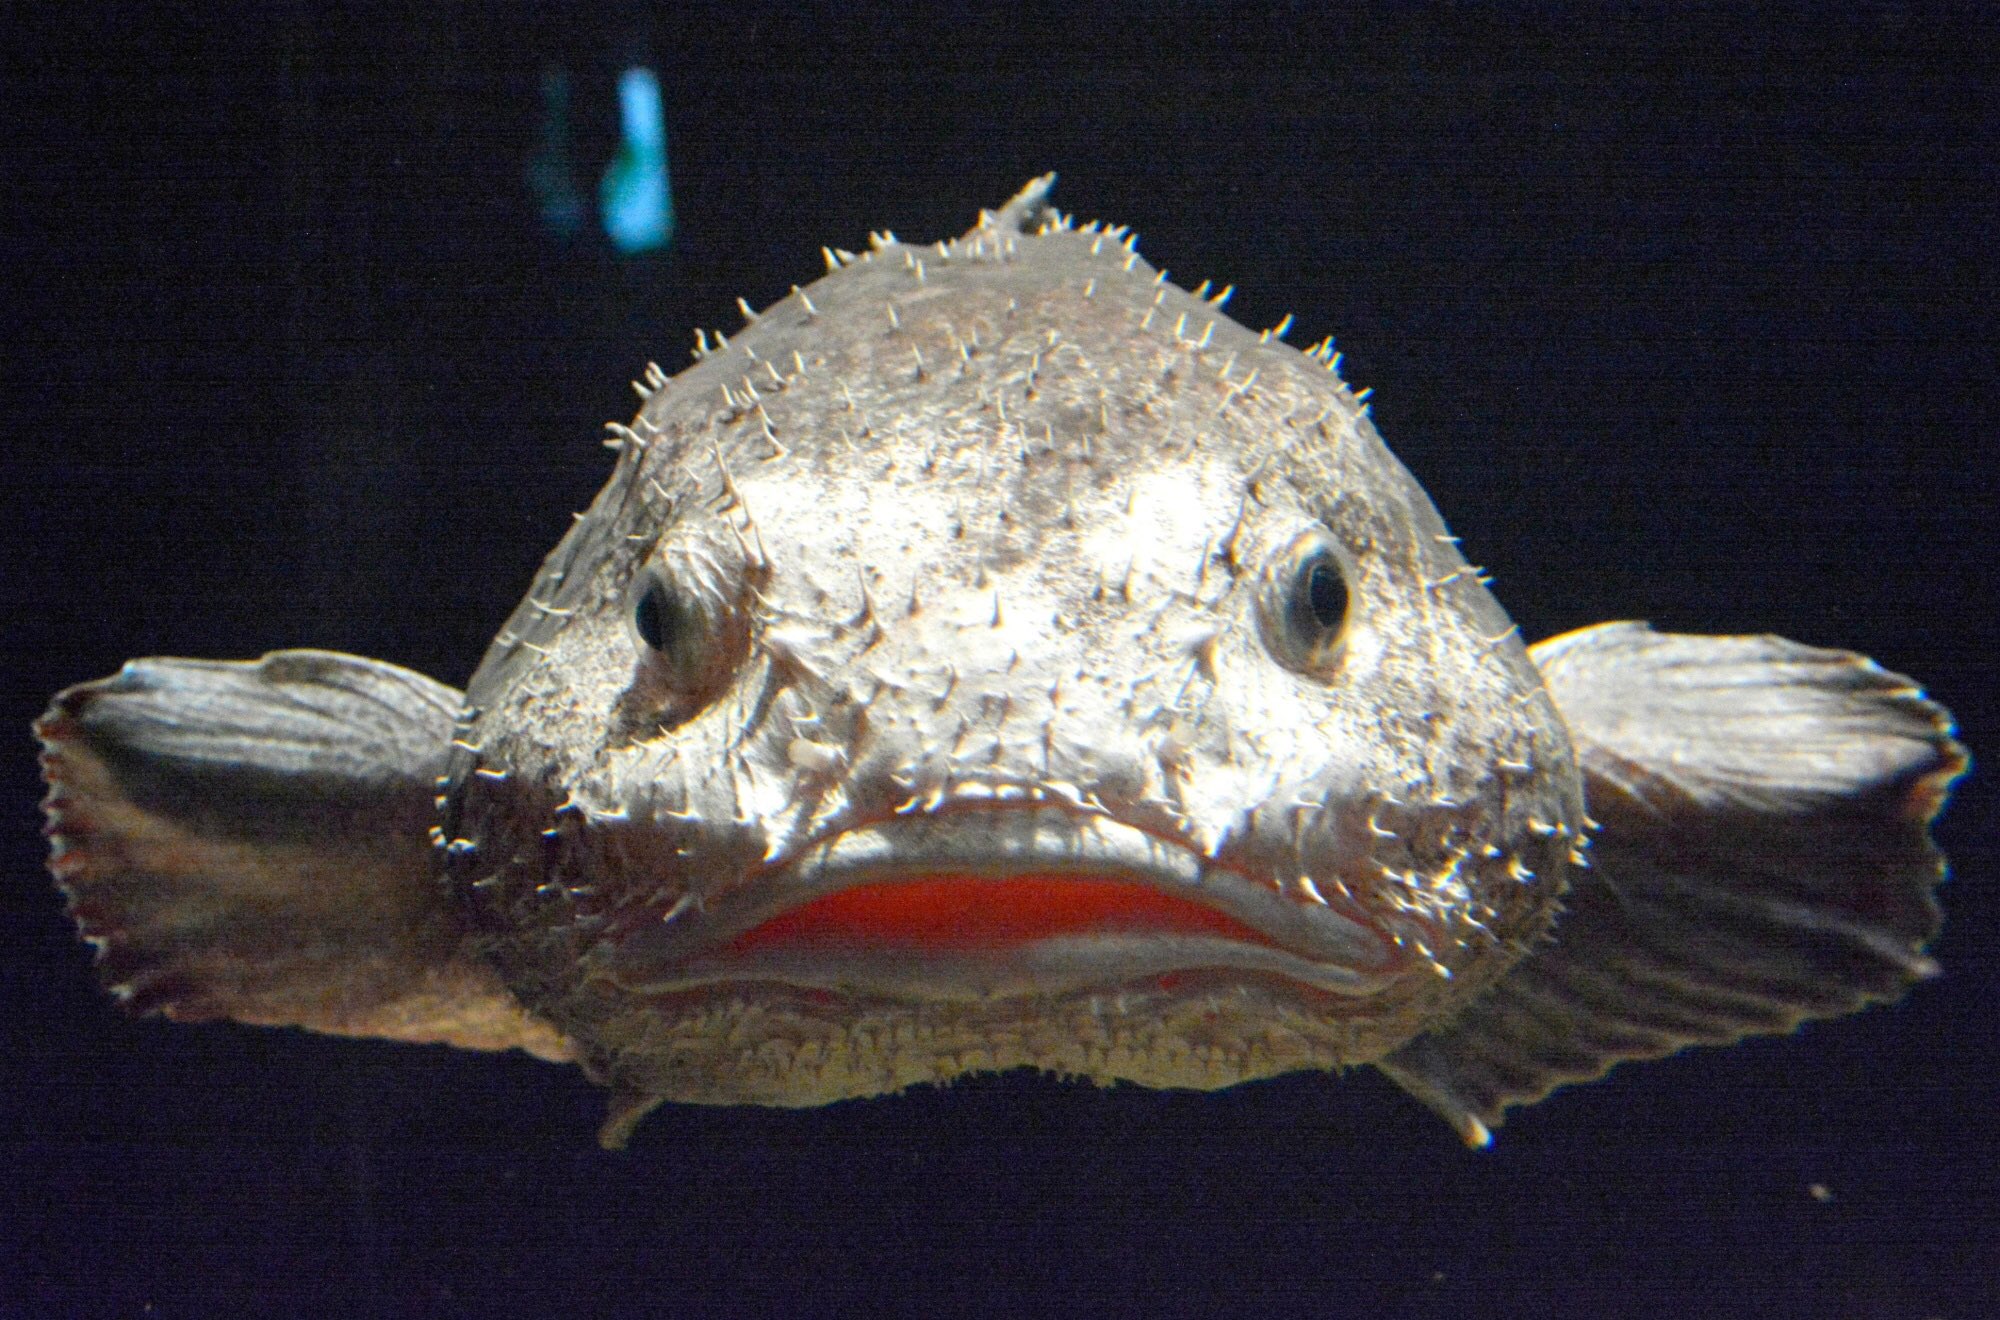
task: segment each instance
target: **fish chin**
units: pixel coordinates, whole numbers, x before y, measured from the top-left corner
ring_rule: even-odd
[[[1244,982],[1321,1001],[1365,1000],[1409,972],[1408,960],[1376,920],[1357,903],[1326,900],[1310,887],[1292,895],[1172,841],[1101,815],[1026,804],[941,811],[853,826],[699,904],[683,900],[616,942],[605,969],[611,981],[630,994],[668,997],[727,993],[857,997],[868,1000],[971,1004],[1133,990],[1170,993]]]

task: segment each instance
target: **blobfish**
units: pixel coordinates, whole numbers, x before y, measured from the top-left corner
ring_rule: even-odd
[[[38,723],[53,871],[108,990],[130,1011],[527,1053],[576,1065],[611,1094],[601,1140],[616,1146],[660,1103],[812,1106],[1007,1068],[1163,1088],[1218,1088],[1289,1072],[1374,1065],[1479,1146],[1509,1110],[1614,1066],[1891,1002],[1932,974],[1944,864],[1928,828],[1967,762],[1945,710],[1865,657],[1766,636],[1689,636],[1615,621],[1527,645],[1321,346],[1303,353],[1156,273],[1123,228],[1078,223],[1052,208],[1044,176],[955,240],[825,252],[828,274],[709,341],[676,377],[649,365],[606,486],[562,537],[462,692],[387,662],[310,649],[233,662],[151,657],[60,693]]]

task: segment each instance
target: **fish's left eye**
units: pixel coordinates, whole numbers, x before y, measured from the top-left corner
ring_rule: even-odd
[[[1345,620],[1348,600],[1346,586],[1337,562],[1330,553],[1320,553],[1303,566],[1294,587],[1295,609],[1302,610],[1305,617],[1300,620],[1301,628],[1308,626],[1320,633],[1337,632]]]
[[[1329,534],[1317,528],[1298,537],[1273,563],[1265,579],[1261,613],[1268,646],[1282,664],[1310,677],[1327,679],[1337,667],[1350,609],[1347,561]]]

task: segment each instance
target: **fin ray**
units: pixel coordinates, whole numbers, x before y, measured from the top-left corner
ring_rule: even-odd
[[[1562,1084],[1599,1077],[1621,1060],[1660,1057],[1692,1044],[1723,1044],[1895,999],[1937,969],[1923,949],[1942,919],[1933,893],[1945,870],[1927,829],[1967,762],[1946,714],[1908,681],[1853,653],[1814,648],[1772,637],[1697,637],[1657,633],[1642,624],[1616,622],[1553,638],[1530,651],[1573,733],[1590,814],[1600,822],[1590,869],[1576,873],[1555,933],[1449,1024],[1420,1036],[1379,1062],[1392,1078],[1446,1117],[1474,1144],[1483,1144],[1510,1106],[1537,1101]]]
[[[193,1021],[218,1019],[495,1049],[518,1046],[546,1058],[567,1058],[568,1042],[525,1012],[476,953],[432,876],[426,830],[461,694],[405,669],[331,652],[286,650],[251,663],[155,659],[133,661],[111,678],[66,689],[34,728],[41,741],[50,863],[81,934],[97,946],[99,979],[129,1010]]]

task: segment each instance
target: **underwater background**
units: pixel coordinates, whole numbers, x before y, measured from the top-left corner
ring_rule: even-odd
[[[1530,640],[1613,617],[1854,648],[1917,678],[1956,713],[1976,759],[2000,731],[1994,306],[2000,293],[2000,19],[1984,5],[1191,6],[325,5],[292,0],[248,9],[77,4],[10,14],[1,224],[8,347],[0,368],[2,728],[16,730],[0,784],[0,1316],[917,1314],[1979,1317],[2000,1314],[2000,899],[1995,794],[1977,766],[1937,830],[1954,863],[1937,979],[1896,1005],[1777,1038],[1632,1066],[1517,1113],[1481,1153],[1369,1069],[1187,1096],[1007,1075],[812,1111],[662,1109],[619,1154],[595,1146],[604,1095],[575,1072],[523,1058],[124,1018],[99,991],[43,868],[30,722],[54,690],[149,654],[247,657],[286,645],[350,649],[462,684],[539,561],[610,471],[601,423],[629,419],[645,363],[684,367],[696,325],[725,328],[823,271],[820,247],[950,237],[1050,168],[1062,210],[1135,227],[1143,254],[1183,285],[1234,283],[1233,318],[1256,328],[1296,315],[1295,344],[1334,334],[1349,378]]]

